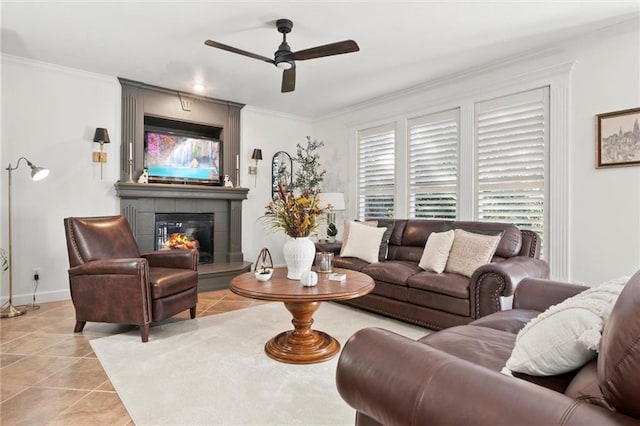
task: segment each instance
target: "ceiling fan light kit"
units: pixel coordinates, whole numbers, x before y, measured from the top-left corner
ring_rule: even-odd
[[[276,27],[279,32],[283,34],[283,40],[274,55],[274,59],[269,58],[217,42],[210,40],[205,41],[206,45],[273,64],[278,68],[283,70],[283,74],[281,92],[291,92],[295,90],[295,83],[296,75],[295,70],[297,61],[355,52],[359,51],[359,47],[356,42],[352,40],[348,40],[315,47],[296,52],[292,52],[286,40],[286,34],[290,33],[294,23],[288,19],[280,19],[276,21]]]

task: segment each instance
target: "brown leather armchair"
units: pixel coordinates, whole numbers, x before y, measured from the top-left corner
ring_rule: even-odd
[[[69,275],[71,296],[76,312],[76,324],[73,332],[81,332],[87,321],[129,324],[135,324],[140,327],[142,342],[148,342],[150,322],[158,322],[189,308],[191,319],[195,318],[197,301],[198,265],[198,250],[180,250],[158,251],[141,255],[128,222],[124,216],[109,216],[105,217],[65,218],[64,223],[70,268]]]

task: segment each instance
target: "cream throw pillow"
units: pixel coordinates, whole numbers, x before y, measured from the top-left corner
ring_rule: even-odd
[[[454,240],[455,233],[452,229],[448,231],[439,233],[431,233],[428,238],[421,259],[419,263],[419,267],[425,270],[429,270],[438,273],[442,273],[445,269]]]
[[[599,347],[604,322],[610,313],[628,278],[623,278],[591,288],[556,305],[550,307],[531,321],[518,333],[513,351],[502,372],[506,374],[518,372],[536,376],[545,376],[562,374],[581,367],[594,357]]]
[[[357,222],[350,222],[349,237],[341,252],[341,256],[346,257],[354,257],[359,258],[370,263],[378,263],[379,250],[383,235],[387,228],[379,228],[361,224]]]
[[[345,220],[344,222],[342,240],[342,245],[340,253],[340,256],[343,256],[344,249],[348,241],[350,232],[350,225],[356,221]],[[356,223],[362,224],[373,227],[377,227],[379,221],[375,220],[370,221],[362,221]]]
[[[454,229],[455,235],[453,243],[445,269],[446,272],[452,272],[471,277],[477,268],[490,262],[501,238],[501,235],[492,236],[472,233],[459,229]]]

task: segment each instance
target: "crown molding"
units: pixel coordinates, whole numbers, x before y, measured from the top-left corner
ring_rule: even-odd
[[[117,84],[118,82],[117,77],[107,75],[64,66],[24,57],[2,53],[0,56],[1,62],[8,62],[25,66],[29,66],[52,71],[64,73],[69,75],[83,77]]]

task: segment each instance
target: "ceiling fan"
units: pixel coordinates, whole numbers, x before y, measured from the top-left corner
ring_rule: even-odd
[[[210,40],[205,41],[206,45],[224,50],[273,64],[278,68],[284,70],[283,74],[281,92],[291,92],[295,90],[296,70],[296,61],[299,61],[323,57],[355,52],[359,51],[359,47],[355,41],[351,40],[346,40],[319,46],[295,52],[292,52],[286,40],[286,35],[292,30],[293,22],[288,19],[279,19],[276,22],[277,31],[283,34],[283,40],[274,55],[273,59]]]

